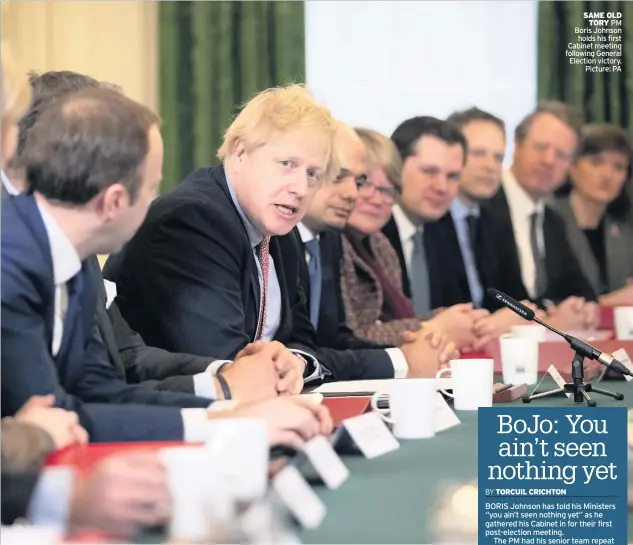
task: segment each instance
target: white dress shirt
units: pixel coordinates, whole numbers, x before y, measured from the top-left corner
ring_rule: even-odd
[[[48,238],[54,275],[55,295],[53,336],[51,350],[53,357],[58,354],[63,336],[64,321],[68,302],[68,282],[81,271],[81,262],[75,248],[51,214],[46,211],[44,207],[37,203]],[[203,408],[188,408],[180,410],[183,419],[184,441],[199,442],[206,440],[206,430],[208,418],[208,410]],[[217,402],[212,405],[214,411],[229,407],[221,402]]]
[[[408,365],[405,357],[402,351],[398,348],[390,348],[385,349],[390,358],[392,364],[394,368],[394,378],[406,378],[408,371]],[[304,244],[316,238],[319,239],[319,234],[314,234],[311,229],[310,229],[302,223],[299,223],[297,227],[302,241]],[[305,255],[307,264],[309,262],[309,255],[306,251]]]
[[[410,276],[412,258],[414,247],[414,236],[418,230],[423,230],[423,226],[418,227],[409,219],[399,205],[394,205],[392,208],[392,214],[397,227],[402,247],[407,270],[402,272]]]
[[[281,321],[281,291],[274,261],[269,253],[266,317],[262,338],[265,342],[273,340]],[[257,252],[257,246],[261,243],[263,236],[259,229],[244,213],[238,201],[236,193],[227,175],[227,184],[233,203],[234,203],[247,232],[253,251],[257,268],[260,287],[260,294],[263,294],[263,275]],[[298,349],[291,349],[292,352],[314,366],[314,372],[304,379],[304,383],[323,378],[331,372],[323,368],[316,357]],[[260,303],[260,313],[264,310]]]
[[[532,297],[538,296],[535,289],[536,275],[536,268],[530,240],[531,217],[534,213],[538,213],[537,230],[537,242],[541,255],[545,257],[545,249],[543,233],[544,208],[545,204],[541,199],[535,203],[532,199],[520,185],[511,171],[509,170],[503,173],[502,185],[508,203],[515,241],[517,247],[523,283],[528,293]]]
[[[9,195],[10,195],[14,196],[19,194],[19,192],[12,183],[7,175],[4,171],[0,169],[0,178],[3,184]]]

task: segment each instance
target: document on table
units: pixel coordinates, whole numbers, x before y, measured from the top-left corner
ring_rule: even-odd
[[[406,379],[381,379],[379,380],[369,380],[345,381],[326,383],[313,390],[312,392],[331,395],[338,394],[342,396],[347,395],[360,395],[364,393],[371,395],[377,392],[383,394],[387,394],[391,393],[392,386],[398,380],[408,380]],[[436,378],[438,386],[446,390],[452,388],[452,378]]]

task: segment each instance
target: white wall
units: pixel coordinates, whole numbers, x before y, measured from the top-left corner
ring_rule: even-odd
[[[306,4],[306,59],[307,81],[317,97],[330,107],[334,115],[351,124],[371,127],[390,135],[400,122],[415,115],[446,116],[455,110],[475,105],[502,117],[511,131],[519,121],[536,103],[537,2],[533,0],[508,1],[490,0],[460,0],[390,1],[346,0],[342,1],[308,0]],[[508,154],[513,144],[510,137]]]

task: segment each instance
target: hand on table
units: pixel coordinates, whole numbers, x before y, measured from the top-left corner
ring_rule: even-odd
[[[475,352],[483,349],[487,343],[494,339],[498,338],[502,335],[509,332],[512,326],[525,323],[524,319],[508,308],[503,308],[476,321],[474,328],[477,339],[472,348]],[[535,311],[538,307],[529,301],[521,301],[522,304]]]
[[[548,322],[554,327],[563,331],[571,331],[584,329],[590,314],[592,310],[586,311],[584,306],[588,303],[582,298],[578,297],[569,297],[556,306],[548,310]]]
[[[268,430],[270,446],[283,445],[300,450],[307,441],[319,434],[328,435],[332,432],[332,420],[328,409],[323,405],[315,404],[313,398],[298,395],[292,396],[280,397],[253,404],[238,406],[234,411],[210,413],[209,418],[258,418],[266,421]]]
[[[32,396],[17,413],[14,417],[16,421],[36,426],[46,432],[52,439],[57,450],[73,444],[85,444],[89,440],[86,430],[79,424],[77,413],[54,407],[54,395],[46,396]]]
[[[69,523],[71,531],[90,530],[95,529],[121,536],[131,537],[144,527],[153,526],[164,523],[169,519],[171,500],[167,484],[166,472],[156,452],[133,452],[110,456],[104,460],[85,478],[77,482],[71,502]]]
[[[454,343],[448,339],[447,335],[440,331],[433,328],[426,328],[424,323],[419,331],[408,331],[403,334],[403,345],[400,347],[407,361],[408,367],[407,378],[434,378],[438,369],[453,359],[459,357],[459,353],[456,349]]]
[[[593,301],[587,301],[584,306],[583,310],[584,324],[584,329],[597,329],[600,324],[600,307],[598,303]]]
[[[276,341],[260,342],[250,344],[237,355],[248,356],[254,355],[265,360],[267,369],[274,372],[274,379],[270,373],[266,377],[270,380],[266,383],[268,395],[273,389],[275,395],[269,395],[262,399],[283,395],[295,395],[301,393],[304,384],[303,377],[306,363],[304,359],[296,355],[281,343]],[[250,375],[251,388],[257,388],[257,381]],[[258,399],[250,399],[254,402]]]
[[[258,342],[247,345],[236,357],[234,361],[224,366],[221,372],[228,384],[233,400],[245,402],[256,402],[278,396],[277,386],[279,379],[279,375],[274,357],[276,353],[276,347],[272,343]],[[217,383],[216,390],[221,400],[222,390]]]
[[[304,383],[303,377],[306,365],[306,361],[301,357],[297,355],[280,343],[274,342],[276,349],[274,359],[279,377],[277,388],[279,395],[295,395],[300,394],[303,389]]]
[[[428,329],[443,332],[455,345],[457,349],[462,350],[475,344],[477,337],[474,331],[474,326],[475,322],[488,315],[488,311],[482,309],[474,310],[471,304],[459,304],[451,307],[439,313],[433,318],[422,325]]]

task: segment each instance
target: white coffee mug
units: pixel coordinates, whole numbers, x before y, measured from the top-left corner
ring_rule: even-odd
[[[494,361],[490,359],[458,359],[450,361],[450,368],[441,369],[435,377],[440,378],[445,372],[450,372],[452,380],[452,394],[441,388],[442,393],[454,399],[454,406],[456,410],[476,410],[481,407],[492,407]]]
[[[209,539],[211,530],[207,516],[207,496],[209,488],[205,472],[209,464],[209,457],[204,447],[184,446],[161,449],[158,454],[166,469],[168,487],[170,491],[172,502],[172,509],[168,532],[171,539],[195,542],[203,542]]]
[[[627,306],[629,307],[614,307],[614,323],[617,340],[629,340],[633,339],[633,307]]]
[[[539,342],[542,342],[546,340],[546,336],[547,331],[543,325],[537,324],[523,324],[521,325],[515,325],[511,327],[511,332],[514,337],[535,339]]]
[[[504,383],[509,384],[526,384],[531,385],[538,383],[538,373],[539,341],[533,338],[525,337],[518,337],[511,335],[503,335],[500,339],[500,350]]]
[[[435,379],[414,378],[410,379],[402,379],[394,381],[388,394],[377,392],[371,397],[371,408],[386,422],[393,425],[393,433],[395,437],[402,439],[419,439],[433,437],[435,433],[435,411],[437,386]],[[389,417],[378,407],[378,401],[380,397],[389,399]]]
[[[262,419],[248,418],[231,418],[229,419],[214,419],[207,422],[206,436],[207,448],[220,462],[237,501],[252,501],[265,495],[268,484],[268,478],[269,446],[266,422]]]

